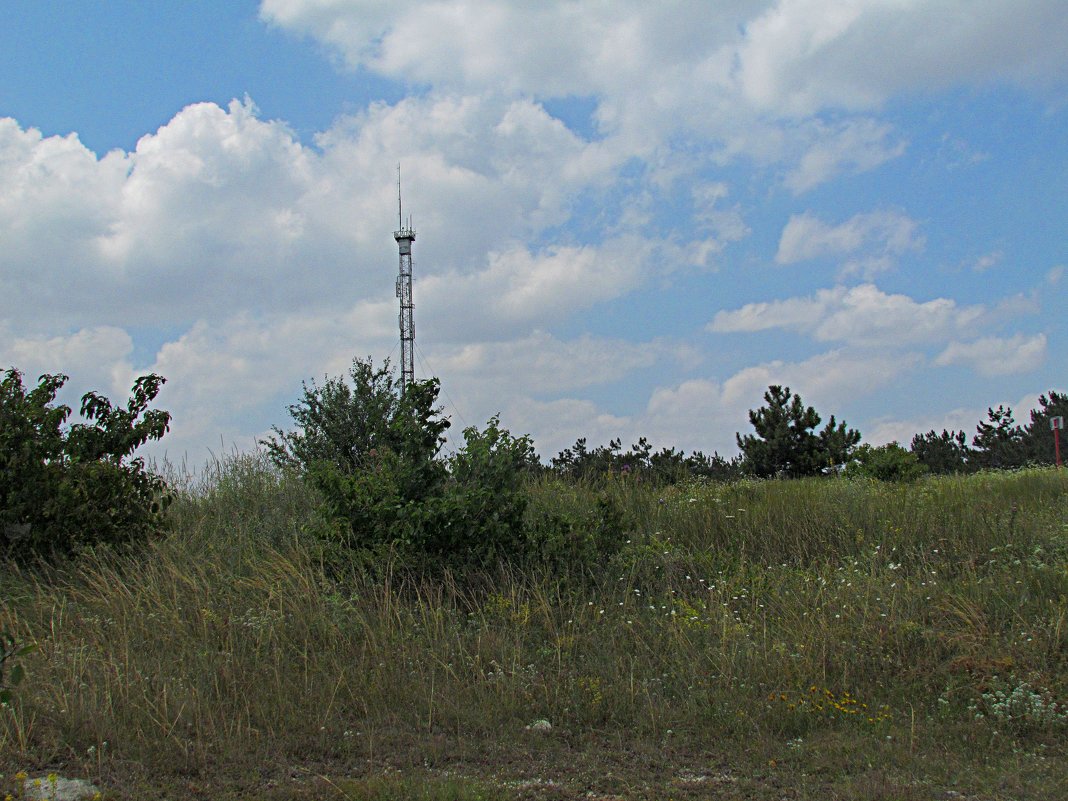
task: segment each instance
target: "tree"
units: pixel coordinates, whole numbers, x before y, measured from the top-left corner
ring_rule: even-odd
[[[263,442],[271,459],[280,467],[298,470],[322,493],[332,525],[326,530],[346,546],[358,549],[396,548],[412,559],[434,558],[435,563],[480,564],[524,555],[523,518],[527,503],[522,480],[539,464],[529,437],[514,437],[500,426],[499,417],[492,417],[483,431],[471,426],[464,430],[465,443],[449,460],[439,456],[450,424],[436,405],[440,386],[436,379],[408,383],[403,392],[388,362],[376,370],[370,360],[356,360],[346,377],[327,378],[322,385],[304,384],[302,399],[287,408],[297,425],[291,433],[274,428],[275,435]]]
[[[562,451],[551,460],[552,470],[565,478],[586,480],[603,478],[612,475],[650,482],[659,485],[674,484],[689,478],[701,477],[723,479],[739,477],[738,462],[729,462],[716,454],[710,457],[699,451],[694,451],[688,456],[672,447],[666,447],[654,452],[646,437],[641,437],[624,453],[620,438],[611,439],[608,445],[589,450],[586,438],[579,438],[573,446]]]
[[[1054,417],[1068,418],[1068,394],[1052,391],[1039,397],[1039,408],[1030,411],[1030,423],[1022,430],[1021,443],[1024,459],[1029,463],[1042,464],[1055,464],[1055,446],[1053,432],[1050,427],[1050,420]],[[1065,449],[1068,448],[1068,442],[1061,433],[1062,462],[1065,457]]]
[[[912,439],[910,449],[920,463],[932,474],[945,474],[966,472],[971,469],[970,450],[967,446],[967,434],[963,431],[949,431],[945,429],[939,434],[932,430],[924,434],[916,434]]]
[[[126,406],[113,406],[108,399],[93,391],[82,396],[81,413],[86,422],[66,425],[72,409],[55,403],[56,395],[69,378],[61,374],[42,374],[36,387],[27,392],[18,369],[9,368],[0,384],[0,551],[17,558],[65,555],[81,546],[101,543],[118,544],[142,538],[159,529],[169,496],[163,480],[146,469],[142,458],[131,458],[136,449],[148,441],[160,439],[169,430],[170,413],[147,408],[166,380],[155,374],[137,378]]]
[[[991,469],[1004,469],[1018,467],[1026,463],[1023,429],[1015,423],[1011,407],[1000,406],[996,410],[988,407],[988,419],[977,424],[977,432],[973,439],[975,463],[980,467]]]
[[[792,394],[789,387],[771,385],[764,394],[765,406],[749,412],[749,419],[755,430],[755,435],[735,436],[742,453],[746,471],[760,477],[796,477],[820,474],[824,469],[837,467],[845,463],[861,438],[860,433],[848,427],[845,422],[838,423],[833,416],[824,429],[817,434],[815,430],[822,419],[812,406],[806,407],[798,394]]]
[[[302,398],[287,408],[297,427],[288,433],[274,427],[275,435],[260,442],[277,466],[296,470],[323,494],[330,518],[341,526],[338,532],[344,544],[355,547],[421,543],[431,525],[430,502],[439,495],[447,473],[445,463],[437,457],[445,441],[444,433],[451,425],[436,405],[440,385],[436,379],[411,382],[403,389],[388,361],[376,369],[371,361],[356,358],[346,376],[327,377],[322,385],[304,383]]]
[[[308,473],[318,465],[329,464],[348,476],[380,462],[390,453],[412,468],[427,468],[433,463],[445,441],[444,433],[451,425],[448,419],[441,417],[442,408],[435,406],[440,388],[437,379],[411,382],[403,391],[387,359],[381,368],[375,369],[370,358],[363,360],[356,358],[346,377],[327,377],[322,385],[303,383],[302,399],[286,408],[297,426],[290,433],[273,426],[274,435],[260,442],[276,465]]]

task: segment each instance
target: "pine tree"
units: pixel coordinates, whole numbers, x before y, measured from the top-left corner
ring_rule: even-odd
[[[970,451],[967,445],[967,434],[963,431],[949,431],[944,428],[940,435],[931,430],[925,434],[917,434],[913,437],[910,449],[916,456],[919,462],[934,474],[946,474],[968,472],[972,466],[969,459]]]
[[[1054,434],[1050,427],[1050,420],[1054,417],[1068,418],[1068,394],[1052,391],[1039,397],[1039,408],[1032,410],[1030,414],[1031,421],[1023,430],[1021,443],[1024,457],[1027,462],[1037,464],[1055,464],[1055,451]],[[1064,441],[1063,431],[1061,437],[1062,456],[1063,460],[1068,441]]]
[[[798,394],[791,393],[790,387],[771,385],[764,394],[765,406],[748,412],[749,419],[755,430],[755,435],[735,436],[742,453],[747,472],[760,477],[796,477],[820,474],[826,468],[838,467],[847,461],[853,449],[861,439],[860,433],[847,427],[844,421],[840,423],[832,416],[826,427],[817,434],[815,430],[821,421],[821,417],[812,406],[806,407]]]
[[[1023,429],[1015,423],[1011,407],[1001,405],[996,409],[988,408],[988,419],[979,423],[973,441],[975,461],[979,467],[991,469],[1004,469],[1018,467],[1026,463]]]

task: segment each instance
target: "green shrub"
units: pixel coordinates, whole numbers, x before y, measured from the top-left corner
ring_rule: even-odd
[[[88,422],[66,425],[72,409],[55,403],[56,395],[68,379],[63,375],[42,375],[36,388],[26,391],[20,373],[11,367],[0,382],[0,551],[13,558],[46,557],[71,553],[79,547],[98,544],[117,544],[142,539],[159,528],[168,496],[163,480],[146,469],[142,458],[128,458],[146,441],[160,439],[169,428],[170,413],[147,408],[166,379],[154,374],[137,378],[127,405],[119,408],[94,391],[82,397],[81,414]]]
[[[529,503],[525,523],[525,555],[530,562],[548,569],[551,574],[559,577],[596,578],[634,535],[636,525],[615,495],[557,478],[528,484]]]
[[[288,408],[298,428],[288,433],[275,429],[276,436],[266,441],[268,456],[279,466],[298,470],[322,494],[329,519],[324,534],[346,548],[376,552],[388,549],[416,561],[428,558],[454,565],[487,564],[524,555],[523,520],[527,502],[522,478],[539,464],[529,437],[511,435],[494,416],[483,430],[471,426],[464,431],[465,444],[450,460],[438,457],[449,423],[436,405],[440,385],[437,380],[415,381],[402,388],[387,363],[376,370],[370,361],[356,360],[347,378],[328,378],[322,386],[305,384],[303,398]]]
[[[928,470],[915,453],[903,448],[894,441],[883,446],[873,447],[869,445],[862,445],[855,451],[854,460],[846,469],[846,476],[861,476],[884,481],[913,481],[927,474]]]
[[[449,479],[444,486],[442,527],[428,543],[430,550],[442,553],[462,553],[479,562],[486,563],[522,556],[524,548],[523,532],[527,498],[524,479],[539,465],[529,436],[515,437],[500,426],[499,416],[493,416],[481,432],[474,426],[464,429],[465,444],[449,461]]]

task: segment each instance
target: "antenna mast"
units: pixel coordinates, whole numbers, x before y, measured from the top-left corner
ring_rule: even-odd
[[[414,380],[414,351],[415,333],[413,312],[412,273],[412,245],[416,236],[410,220],[406,226],[403,219],[401,193],[400,164],[398,164],[398,229],[394,233],[394,237],[398,244],[399,254],[399,272],[396,284],[396,294],[400,304],[399,321],[401,352],[401,395]]]

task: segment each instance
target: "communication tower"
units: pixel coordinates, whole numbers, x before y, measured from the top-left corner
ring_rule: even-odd
[[[398,229],[393,233],[399,249],[399,272],[396,284],[396,295],[400,302],[399,321],[401,352],[401,389],[402,395],[408,385],[414,381],[414,353],[415,333],[413,313],[412,271],[412,244],[417,236],[409,218],[406,225],[403,218],[401,195],[400,168],[398,164]]]

